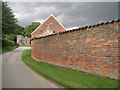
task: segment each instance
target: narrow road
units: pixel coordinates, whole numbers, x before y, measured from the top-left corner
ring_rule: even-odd
[[[20,47],[14,50],[9,52],[2,55],[2,88],[57,88],[57,85],[54,84],[45,79],[41,76],[37,74],[27,66],[24,63],[21,58],[22,58],[21,56],[24,50],[31,48],[29,47]]]

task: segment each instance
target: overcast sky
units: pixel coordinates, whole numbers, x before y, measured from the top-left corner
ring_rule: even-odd
[[[87,25],[94,24],[104,21],[108,21],[117,19],[118,17],[118,3],[116,2],[83,2],[85,3],[79,2],[9,2],[9,6],[13,9],[13,11],[16,16],[15,16],[18,20],[18,24],[22,26],[26,26],[36,21],[42,23],[49,15],[53,14],[63,25],[66,29],[72,28],[79,27]]]

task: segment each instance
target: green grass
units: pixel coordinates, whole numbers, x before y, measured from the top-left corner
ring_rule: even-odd
[[[19,46],[14,42],[15,41],[4,39],[0,39],[0,42],[2,42],[2,44],[0,44],[0,54],[6,53],[7,52],[13,50]]]
[[[49,64],[41,62],[36,61],[32,59],[31,54],[31,50],[27,50],[23,52],[22,57],[23,61],[30,67],[38,73],[51,80],[68,88],[117,88],[118,86],[118,81],[116,80],[111,79],[95,75],[86,73],[80,72],[65,68],[59,67]]]
[[[0,54],[2,54],[15,49],[17,47],[11,46],[5,46],[1,48],[0,49]]]

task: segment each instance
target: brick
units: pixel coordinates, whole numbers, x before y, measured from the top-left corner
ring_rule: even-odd
[[[97,51],[92,51],[90,52],[95,53]]]
[[[91,54],[87,54],[87,56],[93,56]]]
[[[78,55],[81,56],[85,56],[82,54]]]
[[[99,59],[95,59],[95,61],[99,62],[101,60]]]

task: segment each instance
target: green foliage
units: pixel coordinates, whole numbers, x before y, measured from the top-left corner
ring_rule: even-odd
[[[15,24],[17,21],[17,20],[14,15],[11,8],[8,6],[7,2],[2,2],[2,32],[3,36],[2,37],[4,38],[6,34],[10,34],[14,33],[15,28]]]
[[[2,44],[3,48],[5,46],[12,46],[17,47],[18,46],[14,41],[8,40],[6,39],[7,40],[3,39],[5,40],[2,40]]]
[[[15,24],[15,27],[14,34],[19,35],[17,34],[22,34],[22,33],[24,30],[25,29],[21,26],[17,24]]]
[[[3,46],[1,50],[0,48],[0,54],[2,54],[15,49],[17,47],[11,46],[4,46],[4,48]]]
[[[5,40],[0,39],[0,42],[2,42],[2,46],[0,46],[0,54],[10,51],[18,47],[18,46],[15,42],[10,40],[7,40],[3,39]]]
[[[20,26],[17,24],[15,24],[15,29],[12,35],[11,33],[9,34],[4,34],[4,39],[2,40],[10,40],[16,42],[16,36],[22,33],[24,29],[24,28]]]
[[[33,60],[31,56],[31,50],[27,50],[22,54],[22,58],[25,63],[38,73],[44,76],[49,79],[54,81],[68,88],[118,88],[118,82],[117,80],[113,80],[108,78],[103,77],[91,74],[80,72],[65,68],[54,66],[56,65],[53,65],[41,62]]]
[[[10,35],[6,34],[5,37],[6,39],[14,41],[12,40],[15,40],[16,36],[15,34],[8,34]]]
[[[32,24],[25,27],[23,33],[22,31],[22,35],[26,36],[30,36],[30,34],[41,24],[38,22],[32,22]]]

